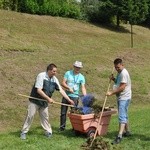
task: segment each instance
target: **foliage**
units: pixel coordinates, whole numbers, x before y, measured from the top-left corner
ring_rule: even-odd
[[[0,3],[0,8],[6,9],[9,10],[14,10],[27,13],[34,14],[44,15],[59,16],[74,18],[80,18],[81,14],[80,9],[80,5],[74,0],[1,0]]]
[[[102,23],[111,23],[113,22],[113,18],[116,17],[117,25],[118,26],[120,25],[120,21],[130,21],[130,23],[135,24],[137,24],[144,21],[146,19],[148,12],[148,4],[147,0],[108,0],[92,0],[94,1],[88,0],[83,0],[82,5],[82,10],[84,10],[83,12],[85,13],[88,19],[89,20],[93,22]]]
[[[148,13],[148,7],[147,0],[135,0],[137,1],[131,0],[127,0],[129,1],[124,0],[124,3],[123,1],[122,6],[123,10],[121,15],[121,19],[123,19],[130,22],[130,24],[137,24],[142,22],[145,21],[146,17]]]
[[[100,16],[99,14],[101,21],[101,23],[104,19],[104,23],[111,23],[113,18],[114,18],[116,8],[114,4],[110,1],[108,0],[109,1],[104,2],[106,1],[101,1],[100,4],[99,12]]]
[[[1,9],[12,10],[17,11],[18,3],[19,0],[0,0],[0,9],[3,8]]]
[[[146,20],[142,23],[144,24],[150,28],[150,0],[147,0],[148,8],[148,15],[147,13]]]
[[[81,5],[82,11],[85,17],[88,21],[99,23],[110,23],[111,21],[112,15],[111,15],[113,10],[112,7],[113,9],[113,4],[110,2],[105,2],[97,0],[83,0]]]
[[[26,10],[27,13],[36,14],[38,11],[39,13],[39,6],[36,0],[26,0],[24,1]]]
[[[12,10],[34,14],[44,15],[59,16],[87,20],[92,22],[101,23],[114,23],[114,18],[116,18],[116,22],[117,26],[119,26],[121,21],[128,21],[132,24],[138,24],[145,21],[145,23],[149,23],[150,9],[150,7],[149,0],[82,0],[81,3],[76,0],[1,0],[0,3],[0,8],[6,9],[8,10]]]
[[[80,18],[80,9],[79,5],[72,0],[66,1],[68,0],[61,1],[63,0],[56,0],[58,1],[52,0],[22,0],[21,2],[20,0],[19,11],[24,12],[36,14],[45,15],[58,16],[74,18]]]

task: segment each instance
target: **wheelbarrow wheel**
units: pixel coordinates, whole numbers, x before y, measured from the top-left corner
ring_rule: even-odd
[[[88,138],[89,136],[90,138],[94,137],[94,135],[96,131],[96,129],[92,128],[91,129],[90,128],[86,134]]]

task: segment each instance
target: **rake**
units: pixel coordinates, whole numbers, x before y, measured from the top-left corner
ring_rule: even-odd
[[[98,131],[98,127],[101,121],[102,116],[105,108],[105,105],[107,100],[107,96],[106,94],[105,98],[102,109],[99,120],[98,121],[97,127],[92,141],[90,145],[91,148],[92,146],[92,145],[96,137]],[[109,81],[108,89],[107,87],[107,92],[106,93],[109,91],[111,82],[111,78]],[[114,66],[112,70],[112,76],[114,71]]]
[[[46,100],[34,97],[29,96],[27,95],[19,94],[17,95],[22,96],[27,98],[31,98],[39,101],[43,101],[48,102]],[[53,103],[55,104],[67,106],[71,107],[75,107],[75,106],[67,104],[61,103],[54,101]]]

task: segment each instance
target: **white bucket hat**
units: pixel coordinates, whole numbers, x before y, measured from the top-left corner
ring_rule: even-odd
[[[76,61],[75,62],[73,65],[73,66],[81,68],[83,67],[82,62]]]

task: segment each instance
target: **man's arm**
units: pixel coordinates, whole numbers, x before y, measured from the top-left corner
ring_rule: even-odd
[[[108,96],[109,96],[120,93],[121,92],[125,89],[126,85],[126,83],[121,83],[119,87],[112,91],[109,91],[105,94]]]
[[[81,90],[83,95],[85,96],[87,94],[85,84],[81,84]]]
[[[47,96],[42,90],[43,89],[37,88],[37,93],[42,97],[44,98],[42,99],[46,99],[48,102],[49,103],[53,103],[54,101],[54,100]]]
[[[74,93],[73,89],[68,86],[67,84],[67,80],[64,78],[63,77],[62,85],[63,87],[69,91],[69,92]]]
[[[66,93],[62,88],[63,85],[64,88],[66,88],[69,86],[66,84],[66,79],[64,77],[63,82],[62,84],[64,84],[61,86],[57,78],[55,78],[56,80],[56,84],[58,85],[60,94],[72,105],[74,105],[74,101],[70,99]]]
[[[74,101],[69,98],[65,91],[64,91],[61,87],[59,91],[63,97],[71,104],[74,105]]]

